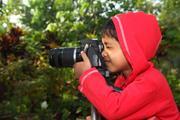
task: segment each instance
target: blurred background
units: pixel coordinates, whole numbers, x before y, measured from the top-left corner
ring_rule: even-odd
[[[147,13],[151,13],[157,16],[163,35],[163,39],[161,45],[155,58],[153,61],[157,68],[161,70],[167,78],[174,95],[177,104],[180,105],[180,76],[179,72],[180,64],[180,0],[95,0],[0,0],[0,120],[66,120],[68,119],[73,120],[84,119],[86,115],[90,115],[90,103],[81,94],[77,89],[78,82],[74,80],[72,69],[69,68],[61,69],[52,68],[48,63],[48,53],[49,49],[57,47],[72,47],[77,46],[78,41],[89,38],[99,38],[102,27],[110,17],[118,13],[129,11],[143,11]]]

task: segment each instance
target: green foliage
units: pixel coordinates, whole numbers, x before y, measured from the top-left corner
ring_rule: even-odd
[[[127,11],[142,10],[149,13],[153,13],[159,15],[160,24],[164,34],[163,42],[156,59],[154,61],[157,67],[159,67],[166,76],[173,91],[177,103],[180,104],[180,97],[178,93],[180,90],[180,77],[178,74],[180,65],[179,64],[180,57],[179,52],[179,25],[179,16],[178,12],[180,7],[177,0],[166,0],[157,4],[153,4],[153,2],[148,0],[126,0],[122,1],[116,0],[94,0],[96,1],[88,0],[28,0],[28,3],[25,3],[21,0],[8,0],[7,4],[2,4],[0,7],[0,85],[0,119],[30,119],[37,120],[46,119],[50,120],[55,119],[62,119],[62,120],[82,118],[83,119],[90,114],[90,104],[77,90],[78,83],[74,78],[72,69],[58,69],[50,67],[48,63],[48,50],[52,48],[64,46],[76,46],[79,40],[90,38],[99,38],[101,29],[104,23],[113,15]],[[12,15],[20,15],[21,23],[13,23],[8,19]]]
[[[175,0],[164,0],[163,2],[162,11],[160,15],[160,22],[163,34],[163,41],[161,47],[161,53],[162,53],[159,57],[159,58],[161,62],[161,66],[162,70],[165,74],[173,91],[173,93],[175,97],[177,103],[180,104],[180,98],[179,94],[180,90],[180,75],[178,74],[180,71],[180,62],[179,64],[180,58],[180,53],[178,52],[180,49],[180,13],[179,15],[180,7],[180,2]]]

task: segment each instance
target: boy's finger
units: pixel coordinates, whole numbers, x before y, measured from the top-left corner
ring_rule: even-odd
[[[83,51],[81,51],[81,54],[83,61],[89,61],[89,59],[85,52]]]

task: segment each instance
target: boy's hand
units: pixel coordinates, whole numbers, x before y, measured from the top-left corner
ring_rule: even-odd
[[[87,116],[86,119],[87,120],[91,120],[91,116]]]
[[[91,68],[91,64],[88,57],[87,57],[86,53],[82,51],[81,54],[83,61],[82,62],[78,62],[73,65],[74,70],[75,74],[75,79],[79,79],[79,78],[82,74],[82,73],[90,68]]]

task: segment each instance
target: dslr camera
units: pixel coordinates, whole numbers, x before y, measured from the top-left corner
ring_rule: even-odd
[[[65,67],[73,67],[73,65],[77,62],[79,62],[83,60],[80,53],[82,51],[84,51],[87,55],[91,63],[92,67],[96,67],[103,75],[106,74],[107,74],[106,67],[105,63],[101,54],[103,50],[103,43],[98,40],[84,40],[80,42],[80,46],[75,48],[69,48],[63,47],[51,49],[49,52],[49,62],[52,67],[56,67],[60,68]]]
[[[110,73],[106,68],[106,67],[105,63],[101,54],[103,50],[103,46],[102,42],[101,42],[97,40],[85,40],[80,42],[80,46],[75,48],[65,48],[67,47],[61,48],[55,48],[50,50],[49,53],[49,64],[53,67],[61,68],[64,67],[73,67],[73,65],[77,62],[83,61],[83,60],[80,53],[82,51],[84,51],[87,55],[91,63],[92,67],[96,67],[99,72],[106,78],[108,84],[113,86],[109,81],[111,81]],[[92,120],[102,120],[103,118],[97,111],[95,107],[94,109],[93,105],[91,109],[91,114]],[[116,91],[116,88],[115,89]]]

